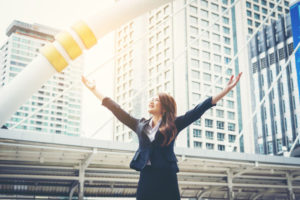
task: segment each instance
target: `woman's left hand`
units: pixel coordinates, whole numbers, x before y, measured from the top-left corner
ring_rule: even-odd
[[[215,104],[227,94],[230,90],[234,88],[239,81],[240,78],[242,74],[242,73],[241,71],[235,79],[234,80],[234,75],[232,75],[229,81],[224,89],[218,94],[212,97],[212,104]]]
[[[234,80],[234,75],[232,75],[228,83],[227,82],[226,90],[230,91],[233,87],[234,88],[239,81],[240,78],[242,74],[242,72],[240,72],[236,77]]]

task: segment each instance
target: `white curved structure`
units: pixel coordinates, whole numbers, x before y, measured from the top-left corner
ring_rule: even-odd
[[[41,49],[41,54],[7,85],[0,89],[0,127],[5,123],[14,112],[56,72],[60,72],[67,67],[69,62],[76,59],[82,54],[84,49],[88,49],[95,45],[98,39],[117,28],[123,24],[146,12],[158,7],[171,1],[172,0],[119,0],[113,7],[86,19],[75,24],[69,29],[58,34],[55,41]]]

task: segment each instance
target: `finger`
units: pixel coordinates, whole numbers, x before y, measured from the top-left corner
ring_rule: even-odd
[[[233,74],[228,82],[228,84],[232,83],[233,79]]]
[[[242,74],[242,72],[240,72],[237,78],[237,80],[239,80]]]
[[[234,78],[234,75],[232,75],[230,79],[230,82],[232,82]]]
[[[85,84],[87,80],[87,79],[82,75],[82,80]]]

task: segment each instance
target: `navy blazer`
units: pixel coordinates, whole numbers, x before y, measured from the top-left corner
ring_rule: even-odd
[[[151,142],[146,133],[146,126],[149,126],[150,119],[146,120],[145,118],[139,119],[134,118],[125,111],[115,102],[107,97],[103,99],[102,104],[106,107],[124,124],[134,131],[137,135],[139,143],[139,146],[130,164],[130,168],[140,171],[145,167],[149,159],[152,167],[159,168],[167,168],[174,169],[177,173],[179,170],[177,164],[177,160],[174,151],[174,145],[175,139],[167,146],[161,146],[163,140],[163,136],[159,130],[156,132],[155,138],[153,142]],[[175,118],[175,123],[177,130],[177,135],[183,129],[201,117],[204,112],[217,104],[212,104],[212,97],[209,97],[204,101],[196,106],[195,108],[190,110],[183,115]]]

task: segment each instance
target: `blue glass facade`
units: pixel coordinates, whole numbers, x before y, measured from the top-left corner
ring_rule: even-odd
[[[294,43],[294,47],[296,48],[300,40],[300,2],[299,0],[294,3],[294,4],[290,6],[290,14],[292,27],[293,39]],[[295,54],[295,58],[297,74],[298,85],[299,91],[300,89],[300,51],[299,48]],[[300,90],[299,93],[300,95]]]

